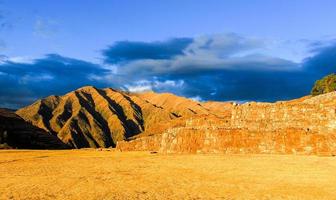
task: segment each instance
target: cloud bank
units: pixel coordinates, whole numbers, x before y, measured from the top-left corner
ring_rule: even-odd
[[[50,54],[38,59],[7,58],[6,56],[0,56],[0,84],[4,87],[0,87],[0,107],[18,108],[31,103],[38,98],[54,94],[62,94],[85,85],[93,85],[97,87],[114,87],[135,92],[150,90],[158,92],[169,92],[200,100],[271,101],[291,99],[309,94],[311,88],[315,80],[335,71],[336,67],[336,45],[333,40],[326,44],[311,43],[308,47],[311,55],[299,63],[267,51],[269,47],[267,42],[261,39],[244,37],[236,34],[222,34],[216,35],[203,36],[192,38],[175,38],[164,41],[144,42],[120,41],[109,46],[101,51],[102,60],[98,64],[54,54]]]
[[[64,57],[55,54],[45,55],[45,58],[36,59],[31,62],[23,63],[25,62],[13,62],[10,58],[2,57],[0,64],[0,107],[4,107],[17,108],[28,104],[39,98],[54,94],[59,95],[85,85],[90,84],[100,86],[106,86],[103,84],[89,79],[89,75],[102,76],[109,71],[98,65],[83,61]]]

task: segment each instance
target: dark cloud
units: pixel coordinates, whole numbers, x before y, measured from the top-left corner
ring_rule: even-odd
[[[18,63],[7,60],[0,64],[0,85],[2,86],[0,89],[0,107],[4,106],[14,108],[20,107],[28,104],[39,98],[54,94],[59,95],[86,85],[95,85],[99,87],[103,87],[107,86],[103,82],[98,82],[90,78],[90,76],[104,76],[108,71],[100,66],[87,62],[75,59],[63,57],[55,54],[51,54],[43,58],[34,60],[32,63]]]
[[[223,34],[225,35],[205,36],[190,39],[188,45],[184,44],[184,48],[179,48],[177,55],[176,42],[166,41],[158,43],[163,45],[155,45],[155,49],[148,50],[147,46],[151,46],[153,43],[142,43],[145,45],[137,45],[131,42],[123,43],[122,48],[111,48],[108,50],[115,49],[117,53],[104,53],[105,61],[111,61],[108,63],[118,64],[119,68],[119,73],[124,74],[136,74],[142,76],[155,76],[169,74],[189,74],[201,73],[209,71],[224,70],[292,70],[297,66],[297,63],[277,57],[265,55],[259,53],[260,49],[266,48],[264,42],[258,39],[250,38],[244,38],[235,34]],[[169,56],[162,56],[167,55],[168,49],[171,49]],[[119,42],[112,46],[119,47]],[[184,39],[175,39],[175,41],[179,41]],[[124,52],[120,49],[126,49]],[[171,54],[173,50],[175,53]],[[122,55],[118,53],[123,52]]]
[[[264,42],[254,39],[244,38],[231,33],[226,35],[209,36],[196,38],[184,49],[184,54],[175,56],[169,59],[146,59],[130,60],[126,63],[119,64],[118,72],[124,76],[131,77],[127,80],[133,80],[129,86],[133,90],[151,89],[161,92],[171,92],[190,97],[198,96],[205,100],[266,101],[285,100],[300,97],[309,94],[314,82],[324,76],[335,71],[336,67],[336,45],[332,45],[326,46],[327,42],[315,42],[311,44],[313,56],[306,59],[301,63],[296,63],[292,61],[281,58],[258,53],[265,46]],[[157,87],[157,82],[163,83],[168,80],[176,83],[183,80],[183,84],[173,88],[171,86]]]
[[[319,48],[319,51],[315,50],[315,54],[311,57],[307,58],[294,69],[296,70],[287,70],[283,71],[275,70],[255,70],[246,68],[242,70],[218,70],[211,72],[210,71],[206,72],[201,75],[185,77],[185,82],[187,86],[184,93],[189,96],[199,95],[205,99],[220,100],[253,101],[269,101],[286,100],[300,97],[309,94],[312,87],[315,81],[329,74],[336,72],[336,43],[323,48]],[[183,77],[178,77],[178,79],[183,79]],[[211,91],[216,91],[211,94]]]
[[[305,95],[311,86],[306,84],[308,83],[302,73],[298,72],[287,72],[265,71],[258,71],[246,70],[240,71],[222,70],[218,70],[211,73],[204,73],[204,74],[185,79],[186,86],[185,89],[185,94],[188,96],[200,96],[205,100],[218,100],[222,101],[225,100],[232,101],[230,100],[239,101],[270,101],[290,99]]]
[[[117,63],[126,62],[143,59],[169,59],[177,55],[183,54],[183,50],[192,42],[192,38],[178,38],[162,42],[141,42],[121,41],[117,42],[111,46],[106,49],[102,51],[104,58],[105,63],[115,64]]]
[[[266,101],[286,100],[308,95],[315,81],[326,75],[336,71],[336,44],[332,43],[321,45],[315,42],[311,57],[306,58],[302,63],[296,63],[279,57],[262,54],[258,51],[264,48],[264,42],[254,39],[245,38],[230,34],[226,35],[201,37],[190,39],[175,39],[167,41],[150,43],[128,42],[118,42],[103,52],[106,63],[113,64],[114,67],[97,64],[53,54],[27,62],[20,62],[16,59],[11,59],[5,56],[0,56],[0,85],[0,107],[6,107],[17,108],[31,103],[39,98],[54,94],[60,95],[85,85],[93,85],[97,87],[114,87],[134,91],[153,90],[159,92],[170,92],[188,97],[205,100]]]
[[[305,70],[313,74],[318,77],[324,76],[324,75],[336,72],[336,43],[334,40],[334,43],[327,46],[316,48],[314,49],[315,55],[307,58],[304,61],[304,65]]]

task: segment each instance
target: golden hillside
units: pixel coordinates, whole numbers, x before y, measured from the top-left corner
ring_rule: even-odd
[[[151,92],[138,94],[115,90],[110,88],[100,89],[88,86],[76,90],[62,96],[50,96],[44,99],[40,100],[29,106],[18,110],[16,113],[26,120],[39,127],[58,136],[64,142],[76,148],[89,147],[106,147],[115,146],[117,141],[124,140],[152,129],[151,134],[157,132],[161,133],[161,128],[170,127],[172,122],[178,118],[180,122],[192,116],[205,115],[218,115],[214,106],[197,102],[186,98],[180,97],[170,94],[158,94]],[[229,103],[223,103],[226,105],[232,105]]]

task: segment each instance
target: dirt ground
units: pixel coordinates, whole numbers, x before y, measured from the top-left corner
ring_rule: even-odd
[[[0,154],[0,199],[76,199],[80,200],[103,199],[336,199],[336,157],[267,155],[171,155],[151,154],[147,152],[126,152],[87,150],[46,151],[36,151],[2,150]]]

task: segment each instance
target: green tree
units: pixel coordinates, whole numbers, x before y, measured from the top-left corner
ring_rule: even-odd
[[[316,81],[314,86],[312,90],[311,91],[311,95],[314,96],[327,93],[334,91],[336,91],[336,74],[334,73],[329,75],[328,75],[319,80]]]

